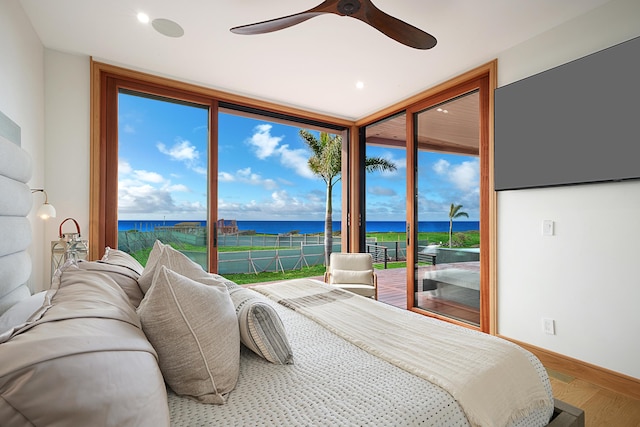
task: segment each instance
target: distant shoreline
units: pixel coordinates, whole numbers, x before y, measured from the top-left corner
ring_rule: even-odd
[[[299,234],[316,234],[324,232],[324,221],[246,221],[238,220],[237,224],[240,231],[254,231],[259,234],[271,234],[275,235],[291,233],[295,231]],[[184,222],[191,222],[200,223],[203,227],[207,221],[177,220],[119,220],[118,225],[118,231],[138,230],[144,232],[154,231],[155,227],[170,226]],[[402,233],[406,232],[406,225],[404,221],[366,221],[366,232],[371,233],[376,232],[383,233],[388,232]],[[449,232],[449,221],[426,221],[419,223],[419,232]],[[479,221],[456,221],[452,222],[454,232],[479,231]],[[341,225],[340,221],[333,221],[333,232],[341,231]]]

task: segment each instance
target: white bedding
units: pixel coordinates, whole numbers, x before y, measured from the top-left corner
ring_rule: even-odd
[[[326,426],[469,426],[465,413],[448,392],[433,384],[387,362],[348,342],[303,315],[278,305],[276,308],[286,328],[294,356],[294,365],[273,365],[243,348],[238,383],[225,406],[203,405],[189,399],[179,397],[169,391],[169,407],[173,426]],[[549,408],[534,411],[530,416],[509,425],[518,426],[545,426],[550,416]],[[545,370],[536,358],[527,354],[544,384],[546,393],[551,397],[551,390]]]

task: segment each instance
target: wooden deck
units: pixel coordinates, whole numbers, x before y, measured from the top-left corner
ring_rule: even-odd
[[[398,307],[403,309],[407,309],[407,289],[406,268],[397,268],[393,269],[375,269],[378,279],[378,301]],[[457,319],[475,324],[479,324],[479,311],[472,308],[437,298],[430,292],[421,292],[419,296],[419,306],[424,309]],[[437,265],[438,269],[453,266],[447,264]],[[457,263],[455,268],[466,268],[462,265],[467,263]],[[465,267],[472,269],[479,268],[479,265],[470,265]],[[314,279],[323,280],[323,277],[313,277]]]

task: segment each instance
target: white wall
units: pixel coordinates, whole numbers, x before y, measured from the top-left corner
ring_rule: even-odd
[[[46,238],[50,247],[52,240],[57,240],[59,226],[63,220],[70,217],[79,222],[82,239],[89,237],[89,193],[90,159],[90,59],[86,56],[78,56],[45,49],[44,56],[45,80],[45,121],[47,152],[45,167],[46,179],[50,201],[55,204],[57,215],[54,229],[48,229]],[[73,221],[67,221],[63,227],[63,232],[76,232]],[[45,273],[50,274],[50,267]]]
[[[640,309],[640,276],[638,269],[640,250],[640,181],[499,192],[498,197],[498,332],[503,335],[640,379]],[[617,0],[502,53],[498,58],[499,87],[640,35],[640,3],[636,0]],[[557,335],[546,335],[542,330],[541,318],[556,319]],[[545,218],[555,221],[556,232],[554,237],[542,237],[542,222]]]
[[[45,146],[44,119],[44,84],[43,47],[18,1],[19,0],[1,0],[0,5],[0,110],[21,127],[21,145],[32,156],[33,174],[29,184],[33,188],[46,188],[46,176],[44,168],[46,151]],[[45,245],[45,230],[48,226],[35,216],[36,208],[45,201],[43,195],[39,193],[34,195],[34,208],[30,214],[33,236],[33,242],[29,251],[34,267],[29,284],[32,291],[38,291],[46,287],[48,278],[44,276],[41,266],[48,265],[48,249]],[[51,198],[50,202],[55,206],[55,202]]]

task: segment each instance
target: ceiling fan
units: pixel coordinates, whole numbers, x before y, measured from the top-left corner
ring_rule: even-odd
[[[419,29],[380,10],[369,0],[326,0],[317,6],[306,11],[291,15],[256,23],[234,27],[230,31],[237,34],[261,34],[276,31],[298,24],[316,16],[329,13],[356,18],[370,25],[394,40],[411,47],[418,49],[429,49],[435,46],[437,41],[433,36]]]

